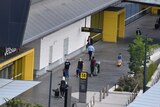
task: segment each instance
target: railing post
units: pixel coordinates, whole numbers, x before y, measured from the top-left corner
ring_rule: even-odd
[[[102,91],[100,89],[100,94],[99,99],[100,97],[99,101],[101,102],[102,98]]]
[[[95,94],[93,97],[93,105],[95,105]]]
[[[106,88],[103,88],[103,99],[105,99]]]
[[[106,94],[108,96],[109,89],[109,85],[107,85],[107,89]]]
[[[90,106],[93,107],[92,100],[90,100]]]

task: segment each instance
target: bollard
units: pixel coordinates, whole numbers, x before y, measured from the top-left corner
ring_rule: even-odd
[[[100,94],[99,99],[100,97],[99,101],[101,102],[102,98],[102,91],[100,89]]]
[[[95,105],[95,94],[93,97],[93,105]]]
[[[90,107],[93,107],[92,102],[90,99]]]
[[[103,99],[105,99],[105,94],[106,90],[107,89],[103,88]]]
[[[90,107],[88,102],[86,106],[86,107]]]
[[[132,97],[130,97],[130,103],[132,101]]]
[[[108,96],[109,89],[109,85],[107,85],[107,89],[106,94]]]

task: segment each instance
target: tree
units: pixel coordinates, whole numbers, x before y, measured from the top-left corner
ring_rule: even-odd
[[[133,39],[133,43],[130,43],[128,47],[129,47],[128,50],[128,51],[130,55],[129,64],[128,62],[130,70],[134,72],[136,75],[137,73],[142,71],[142,67],[144,63],[145,46],[145,42],[146,44],[146,51],[147,55],[146,59],[147,61],[145,62],[149,62],[151,53],[152,53],[153,49],[158,48],[156,47],[160,47],[156,44],[151,45],[150,43],[152,43],[152,39],[150,38],[149,38],[142,36],[136,35],[134,41]]]

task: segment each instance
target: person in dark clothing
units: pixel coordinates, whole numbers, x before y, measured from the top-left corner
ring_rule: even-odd
[[[93,76],[96,63],[95,57],[93,56],[91,60],[90,67],[91,72],[91,76]]]
[[[88,44],[92,44],[91,45],[93,44],[93,40],[90,35],[87,40]]]
[[[65,77],[62,77],[62,79],[60,83],[60,92],[62,97],[64,97],[65,91],[65,90],[67,87],[68,86],[65,80]]]
[[[76,74],[78,78],[81,71],[82,73],[83,67],[83,62],[81,58],[80,58],[78,62],[76,73]]]
[[[93,38],[92,40],[91,36],[88,36],[86,48],[87,50],[88,46],[93,44]]]
[[[136,34],[137,35],[141,35],[142,34],[140,29],[138,28],[137,27]]]
[[[71,64],[70,63],[68,59],[67,59],[64,64],[64,73],[66,78],[69,78],[69,69]]]

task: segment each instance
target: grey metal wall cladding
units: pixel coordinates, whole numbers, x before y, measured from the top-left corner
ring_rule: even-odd
[[[99,11],[106,8],[112,4],[120,0],[44,0],[42,1],[32,5],[30,10],[29,17],[27,24],[23,42],[23,45],[28,43],[32,41],[40,38],[45,36],[50,33],[54,32],[68,25],[85,17],[90,15],[95,12]]]
[[[21,46],[22,44],[24,33],[28,16],[28,14],[30,6],[30,0],[0,0],[0,47],[14,47],[16,48]]]
[[[136,3],[140,3],[150,5],[160,6],[160,0],[123,0],[123,1]]]

